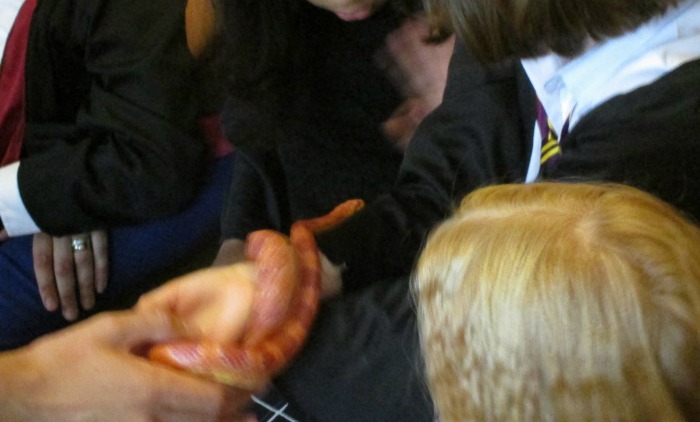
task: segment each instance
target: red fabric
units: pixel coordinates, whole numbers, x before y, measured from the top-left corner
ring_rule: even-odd
[[[25,86],[25,64],[31,19],[36,6],[36,0],[26,0],[21,8],[10,32],[7,42],[0,72],[0,167],[19,160],[24,136],[25,114],[24,94]]]
[[[208,142],[215,157],[220,158],[232,152],[233,151],[233,147],[223,133],[221,128],[220,119],[218,114],[207,116],[200,119],[200,128]]]

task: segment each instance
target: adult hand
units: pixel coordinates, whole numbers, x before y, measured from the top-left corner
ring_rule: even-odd
[[[181,319],[187,325],[193,340],[204,339],[223,343],[236,341],[242,338],[248,318],[251,312],[256,280],[255,264],[248,262],[205,269],[180,277],[141,297],[135,308],[141,312],[167,312]]]
[[[154,364],[130,352],[140,345],[182,337],[189,335],[182,325],[164,313],[121,312],[103,314],[59,332],[39,339],[27,347],[0,355],[0,411],[3,421],[52,421],[56,420],[123,421],[163,420],[174,421],[212,421],[217,420],[240,421],[255,420],[243,415],[250,399],[250,394]]]
[[[385,48],[378,56],[379,66],[384,68],[406,99],[384,124],[385,135],[399,147],[405,150],[417,127],[426,115],[436,108],[441,102],[446,83],[448,66],[454,47],[454,35],[441,43],[431,43],[426,41],[430,34],[430,27],[424,18],[415,17],[406,20],[402,26],[387,37]]]
[[[90,233],[60,237],[52,237],[44,233],[35,234],[33,240],[33,252],[34,268],[40,294],[45,307],[49,311],[54,311],[60,307],[63,315],[67,320],[75,320],[78,315],[78,294],[83,309],[87,310],[93,308],[95,301],[95,292],[102,293],[107,286],[108,270],[108,248],[107,233],[103,231],[94,231]]]

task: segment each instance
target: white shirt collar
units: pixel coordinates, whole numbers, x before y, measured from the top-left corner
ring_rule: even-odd
[[[19,11],[25,0],[0,0],[0,63],[2,62],[1,58],[3,57],[6,44],[9,33],[13,25]]]
[[[571,113],[570,127],[574,126],[587,112],[614,96],[625,93],[652,82],[684,63],[700,57],[700,0],[686,0],[662,16],[625,35],[593,45],[581,55],[569,61],[554,54],[521,61],[554,127],[559,129]]]

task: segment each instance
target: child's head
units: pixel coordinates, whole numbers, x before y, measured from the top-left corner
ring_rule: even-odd
[[[424,0],[427,10],[437,25],[449,28],[465,40],[477,57],[485,61],[497,61],[508,56],[533,57],[552,51],[564,56],[574,56],[580,53],[588,39],[598,41],[617,36],[634,29],[677,4],[678,0],[453,0]]]
[[[542,183],[498,186],[481,189],[466,197],[454,216],[438,227],[431,235],[420,258],[414,278],[420,332],[430,390],[443,422],[473,420],[627,420],[674,421],[700,413],[700,231],[665,203],[637,189],[616,185]]]

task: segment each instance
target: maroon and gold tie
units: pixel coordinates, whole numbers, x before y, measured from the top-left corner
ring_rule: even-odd
[[[565,121],[561,136],[558,136],[541,103],[539,100],[537,105],[538,109],[537,122],[541,137],[540,166],[540,175],[545,167],[551,167],[562,154],[561,149],[560,140],[564,138],[568,133],[569,119]]]

